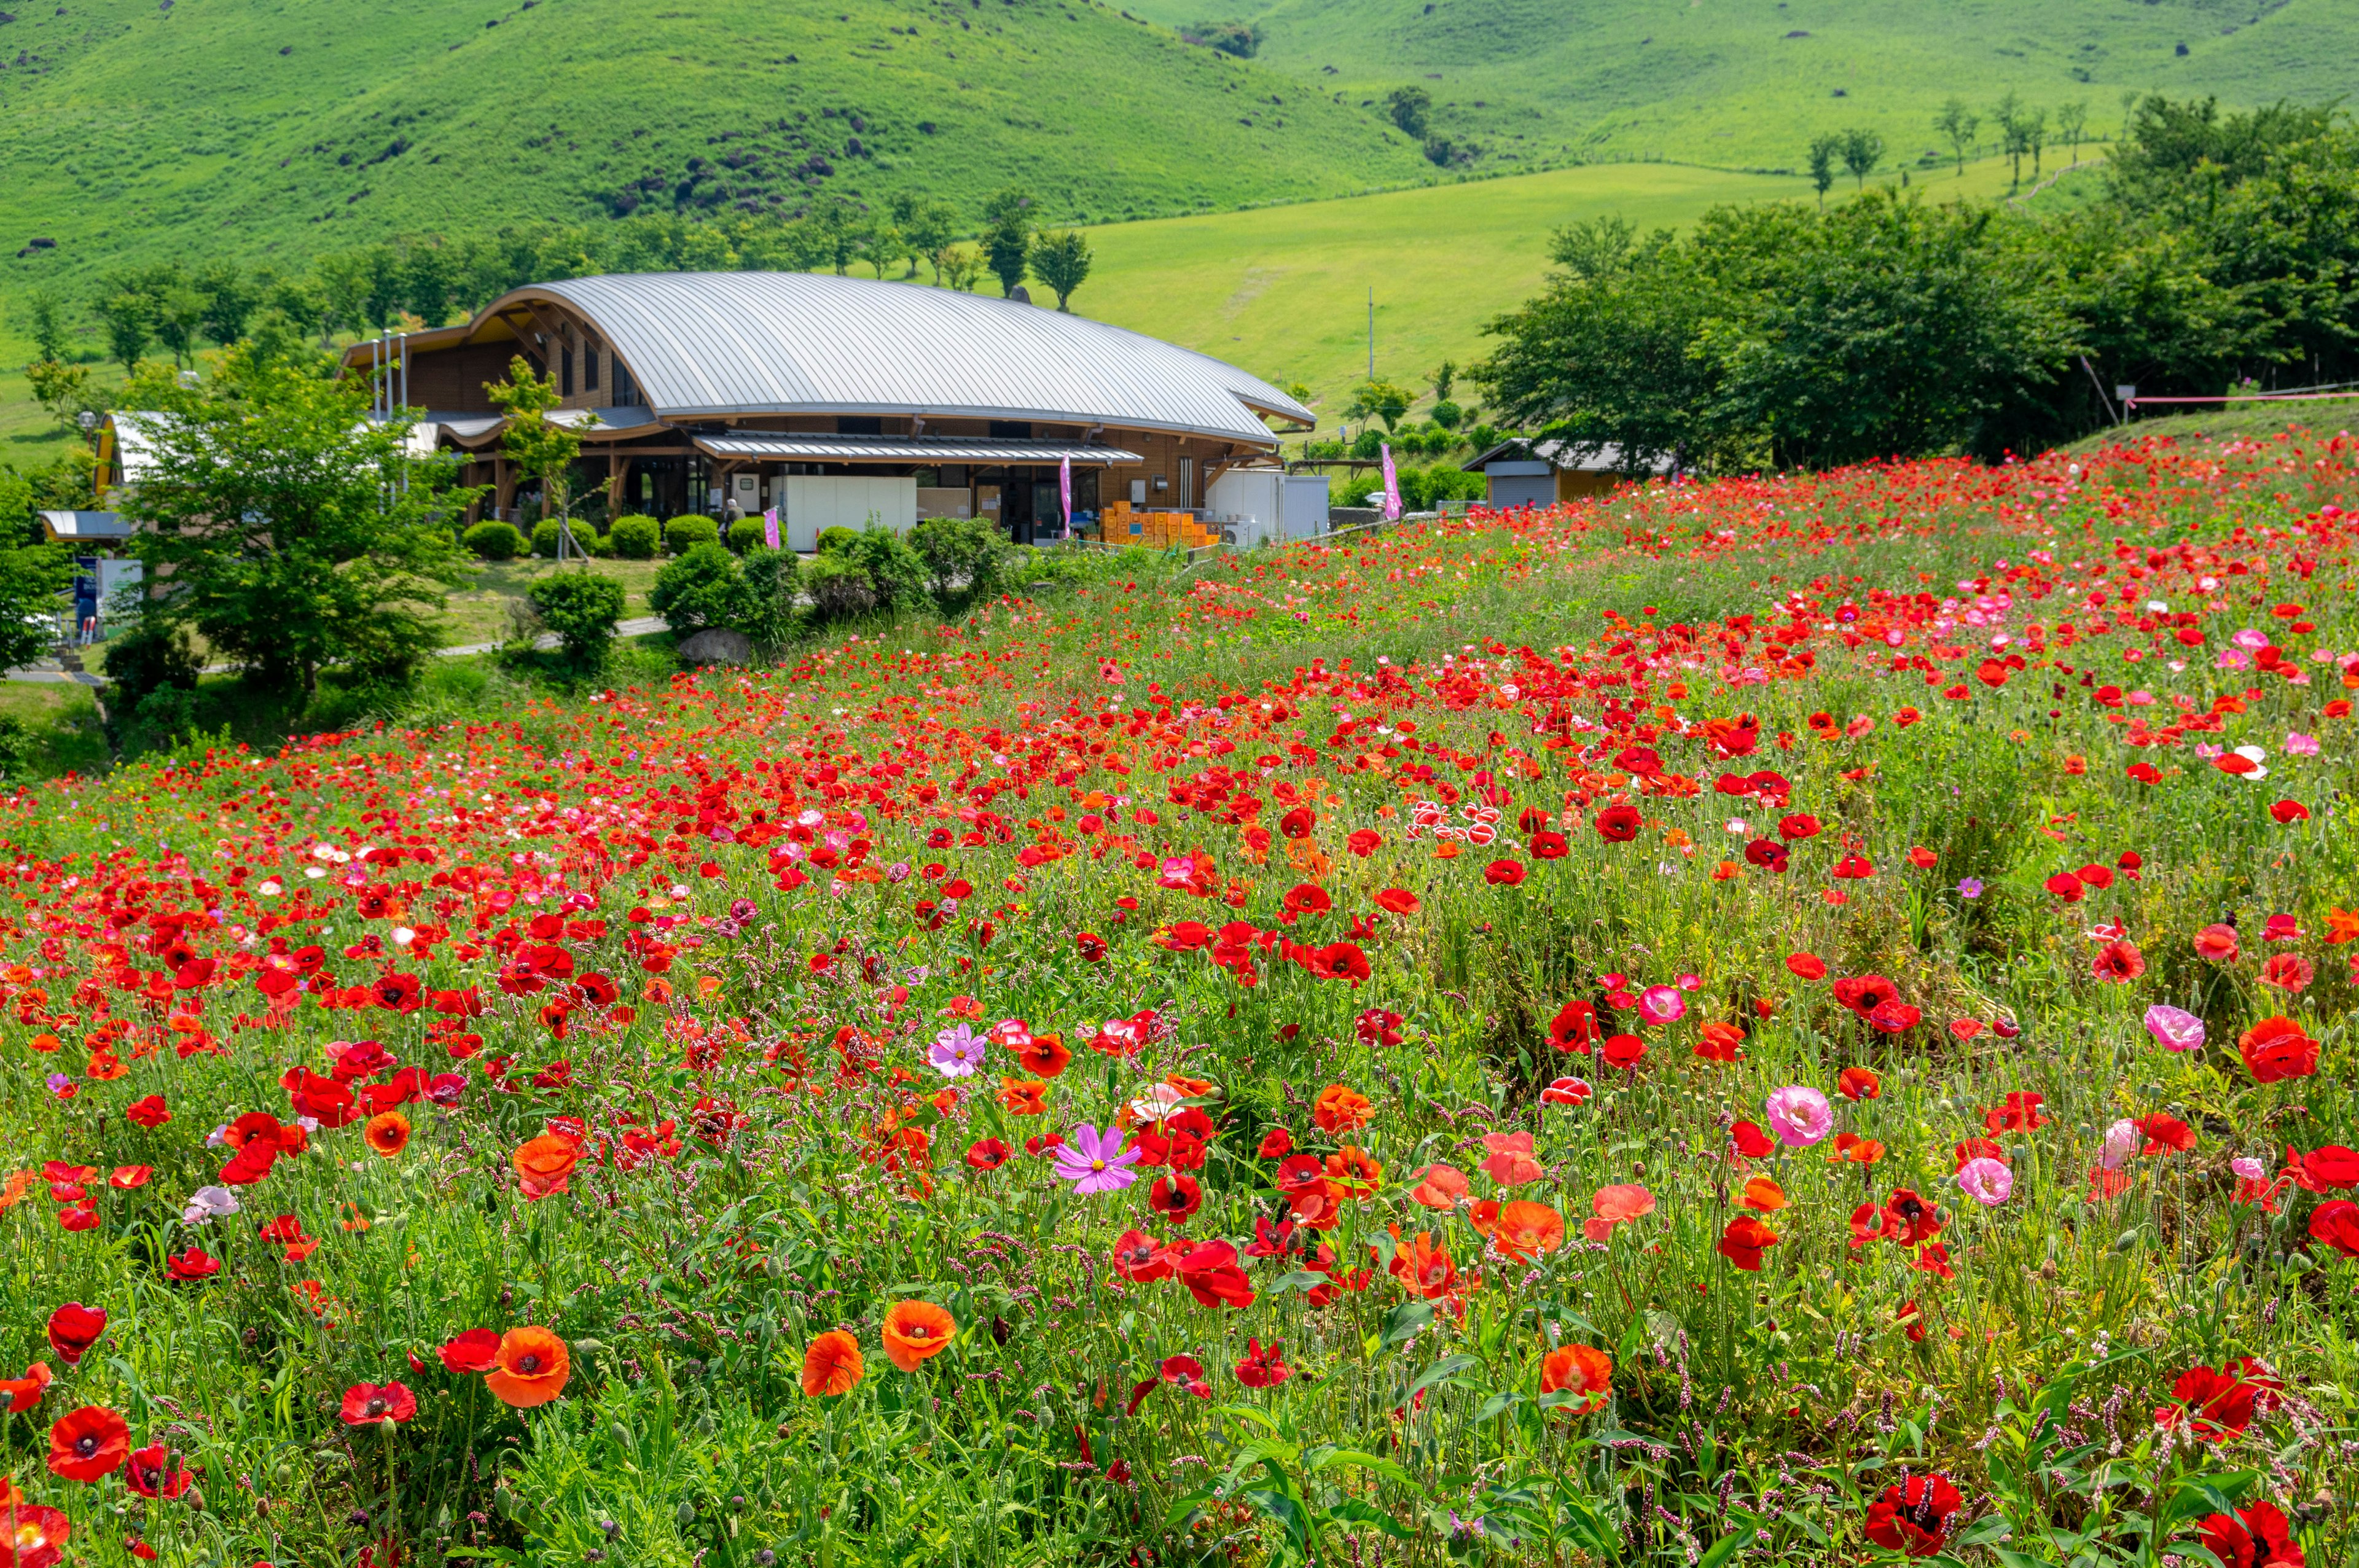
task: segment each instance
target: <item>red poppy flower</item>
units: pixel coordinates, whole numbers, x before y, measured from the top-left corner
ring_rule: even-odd
[[[984,1138],[974,1141],[964,1155],[964,1162],[974,1169],[984,1171],[997,1170],[1011,1157],[1011,1151],[1004,1141],[995,1138]]]
[[[1171,1250],[1158,1245],[1142,1232],[1135,1228],[1125,1231],[1114,1247],[1111,1262],[1115,1271],[1134,1282],[1150,1282],[1170,1277],[1175,1269],[1175,1255]]]
[[[466,1374],[488,1372],[498,1364],[500,1336],[488,1328],[473,1328],[456,1336],[440,1347],[438,1354],[444,1367],[452,1373]]]
[[[1610,806],[1598,813],[1593,820],[1593,827],[1600,837],[1609,842],[1629,842],[1635,838],[1643,824],[1642,815],[1635,806],[1623,804]]]
[[[2312,1075],[2316,1071],[2321,1051],[2319,1043],[2308,1036],[2299,1024],[2283,1015],[2264,1019],[2238,1038],[2239,1052],[2256,1083],[2268,1084]]]
[[[179,1464],[176,1454],[159,1443],[133,1452],[129,1456],[125,1471],[125,1484],[134,1494],[149,1498],[178,1499],[194,1485],[194,1475]]]
[[[1417,913],[1422,907],[1418,898],[1405,889],[1388,888],[1379,892],[1374,900],[1379,907],[1390,913],[1405,915]]]
[[[1846,1067],[1839,1074],[1837,1083],[1838,1090],[1844,1098],[1855,1101],[1880,1098],[1880,1080],[1875,1073],[1864,1067]]]
[[[2193,944],[2199,957],[2214,963],[2233,963],[2239,957],[2239,933],[2234,925],[2223,924],[2212,924],[2203,927],[2195,934]]]
[[[125,1111],[126,1119],[142,1128],[151,1130],[169,1122],[171,1116],[162,1095],[150,1094],[132,1103]]]
[[[2276,1506],[2265,1500],[2257,1500],[2230,1514],[2215,1513],[2205,1516],[2198,1524],[2203,1545],[2227,1568],[2305,1568],[2306,1560],[2300,1546],[2293,1540],[2288,1520]]]
[[[105,1310],[86,1307],[78,1303],[69,1303],[53,1312],[47,1323],[47,1335],[51,1346],[68,1366],[76,1366],[104,1331],[107,1322]]]
[[[13,1498],[5,1506],[5,1522],[11,1533],[7,1540],[0,1541],[0,1561],[11,1563],[13,1568],[52,1568],[60,1561],[64,1543],[71,1537],[72,1528],[69,1516],[55,1508],[16,1501]]]
[[[1599,1037],[1600,1032],[1595,1007],[1584,999],[1566,1002],[1551,1022],[1549,1032],[1549,1044],[1560,1052],[1588,1054]]]
[[[45,1363],[36,1362],[28,1366],[21,1379],[0,1379],[0,1407],[13,1414],[21,1414],[37,1407],[54,1377]]]
[[[1609,1036],[1603,1044],[1600,1054],[1608,1065],[1619,1068],[1633,1068],[1642,1061],[1647,1054],[1647,1049],[1639,1035],[1624,1033]]]
[[[2099,979],[2120,983],[2136,979],[2145,972],[2146,965],[2142,955],[2135,944],[2125,939],[2118,939],[2106,943],[2099,951],[2092,963],[2093,973]]]
[[[1148,1206],[1169,1223],[1176,1225],[1182,1223],[1201,1208],[1201,1185],[1194,1177],[1184,1173],[1159,1176],[1149,1190]]]
[[[121,1414],[106,1407],[84,1406],[69,1412],[51,1426],[49,1468],[62,1478],[92,1484],[125,1465],[130,1454],[127,1424]]]
[[[1238,1382],[1246,1387],[1260,1389],[1273,1387],[1287,1380],[1292,1372],[1283,1364],[1281,1348],[1276,1342],[1264,1350],[1257,1338],[1249,1338],[1247,1354],[1236,1365],[1234,1370]]]
[[[1484,879],[1487,883],[1496,886],[1518,886],[1526,878],[1526,869],[1521,862],[1504,859],[1491,862],[1484,870]]]
[[[1714,1249],[1742,1271],[1759,1271],[1762,1267],[1762,1255],[1767,1248],[1777,1244],[1779,1238],[1751,1215],[1738,1216],[1728,1222]]]
[[[1951,1521],[1963,1504],[1962,1495],[1945,1476],[1932,1475],[1913,1476],[1887,1487],[1869,1508],[1864,1530],[1870,1541],[1913,1557],[1933,1556],[1946,1546]]]
[[[1825,978],[1827,968],[1823,961],[1811,954],[1798,952],[1788,955],[1785,966],[1796,976],[1807,981],[1814,981]]]
[[[397,1381],[378,1385],[357,1383],[347,1389],[341,1403],[340,1417],[346,1425],[356,1426],[389,1420],[397,1423],[407,1423],[418,1411],[415,1398],[405,1386]]]
[[[2310,1237],[2347,1258],[2359,1259],[2359,1204],[2337,1198],[2321,1205],[2312,1214],[2308,1229]]]

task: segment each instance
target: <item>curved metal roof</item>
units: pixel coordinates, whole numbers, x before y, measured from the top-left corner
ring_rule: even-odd
[[[592,323],[629,369],[639,397],[663,417],[826,412],[1080,422],[1204,435],[1266,445],[1273,440],[1256,410],[1308,425],[1313,413],[1261,380],[1220,361],[1107,324],[1024,303],[918,285],[810,274],[746,272],[599,276],[520,287],[486,307],[473,324],[477,330],[506,308],[538,298],[560,301]]]

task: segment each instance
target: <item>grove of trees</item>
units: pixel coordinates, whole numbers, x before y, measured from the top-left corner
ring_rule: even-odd
[[[1472,373],[1496,416],[1531,429],[1617,446],[1634,473],[1662,461],[1711,470],[1824,464],[1953,450],[1993,459],[2082,435],[2120,416],[2109,389],[2133,384],[2146,395],[2212,395],[2244,376],[2311,386],[2359,379],[2359,131],[2335,108],[2281,105],[2244,114],[2152,95],[2137,104],[2096,200],[2049,212],[1889,191],[1862,192],[1827,207],[1788,203],[1715,209],[1686,234],[1642,233],[1614,218],[1579,222],[1555,235],[1555,270],[1542,294],[1491,324],[1497,349]],[[2009,146],[2036,158],[2046,121],[2013,107]],[[1956,105],[1941,118],[1962,145],[1972,138],[1974,118]],[[1873,167],[1837,145],[1823,149],[1827,166]]]

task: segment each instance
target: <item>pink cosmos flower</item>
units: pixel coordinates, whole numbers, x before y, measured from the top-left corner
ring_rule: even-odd
[[[1118,1128],[1109,1127],[1102,1133],[1095,1126],[1084,1123],[1075,1127],[1069,1141],[1053,1151],[1055,1173],[1059,1178],[1074,1184],[1077,1194],[1087,1195],[1120,1189],[1135,1183],[1137,1174],[1129,1168],[1142,1157],[1136,1147],[1124,1148],[1125,1137]]]

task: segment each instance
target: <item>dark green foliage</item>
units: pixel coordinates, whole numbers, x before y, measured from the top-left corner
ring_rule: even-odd
[[[592,670],[603,665],[626,601],[622,585],[615,579],[591,572],[567,570],[532,584],[526,596],[535,613],[560,639],[561,654],[577,669]]]
[[[762,548],[750,552],[743,568],[745,606],[736,626],[758,643],[775,646],[788,641],[799,625],[801,563],[794,552]]]
[[[745,581],[738,560],[715,540],[708,539],[695,544],[659,570],[648,597],[649,608],[665,618],[674,634],[683,637],[706,628],[736,626],[746,611]]]
[[[1255,23],[1234,19],[1224,21],[1201,21],[1181,29],[1181,36],[1191,41],[1241,59],[1253,59],[1266,37],[1265,28]]]
[[[997,592],[1002,585],[1002,567],[1010,550],[999,530],[980,519],[932,518],[920,521],[908,535],[908,545],[923,563],[934,600],[944,613]]]
[[[607,541],[614,557],[624,559],[643,560],[654,558],[659,543],[660,530],[656,519],[636,514],[626,514],[614,520],[608,530]]]
[[[47,653],[57,637],[57,611],[71,607],[60,596],[75,574],[71,549],[58,546],[35,545],[0,548],[0,670],[20,666]],[[11,528],[10,539],[23,536]]]
[[[861,531],[844,551],[845,557],[868,576],[878,606],[906,614],[930,606],[932,599],[928,566],[901,534],[878,524]]]
[[[694,514],[687,514],[671,518],[664,524],[664,537],[668,552],[675,557],[683,556],[697,545],[719,542],[720,525],[713,518]]]
[[[193,690],[200,677],[201,663],[183,629],[143,616],[128,630],[107,641],[100,665],[112,683],[108,695],[110,708],[118,715],[130,713],[147,694],[167,686]]]
[[[760,516],[742,519],[730,525],[726,541],[730,548],[742,557],[767,548],[767,525]]]
[[[1421,141],[1428,135],[1431,102],[1430,95],[1421,87],[1406,87],[1394,90],[1385,100],[1389,118],[1404,134]]]
[[[843,552],[820,554],[803,566],[802,586],[810,598],[814,618],[823,622],[838,621],[871,611],[878,606],[876,591],[867,573]]]
[[[558,519],[546,519],[534,525],[530,542],[531,553],[537,557],[553,560],[558,555],[560,534],[560,524]]]
[[[38,738],[20,718],[14,715],[0,715],[0,778],[13,781],[24,779],[30,771],[30,764],[38,746]]]
[[[443,606],[442,589],[466,573],[448,520],[476,493],[453,484],[454,464],[406,458],[407,427],[366,420],[367,388],[353,380],[324,381],[309,368],[266,362],[241,348],[228,351],[196,387],[162,376],[134,385],[125,395],[163,416],[150,426],[151,465],[122,506],[138,528],[132,542],[149,583],[170,581],[171,594],[147,601],[142,614],[198,632],[219,655],[312,698],[321,668],[338,665],[379,687],[404,681],[440,640],[430,614]]]
[[[858,536],[858,531],[844,526],[832,526],[821,531],[816,542],[816,552],[821,556],[843,553]]]
[[[1093,250],[1080,231],[1067,230],[1041,234],[1032,246],[1028,262],[1031,276],[1057,294],[1057,309],[1067,310],[1069,298],[1089,276],[1093,258]]]
[[[2145,395],[2212,395],[2242,377],[2299,386],[2359,379],[2359,133],[2330,111],[2276,108],[2238,115],[2150,97],[2138,109],[2103,198],[2049,216],[1971,203],[1937,207],[1879,190],[1819,211],[1796,204],[1712,211],[1685,237],[1639,235],[1614,219],[1577,224],[1557,235],[1557,272],[1543,294],[1490,328],[1503,341],[1478,373],[1498,411],[1525,427],[1580,440],[1616,443],[1633,472],[1667,460],[1722,470],[1767,464],[1827,465],[1887,456],[1962,450],[1988,459],[2082,435],[2113,418],[2110,387],[2133,384]],[[2035,161],[2044,130],[2038,114],[2009,102],[1993,113]]]
[[[515,525],[501,520],[485,520],[468,528],[463,536],[463,543],[468,550],[481,559],[496,562],[511,561],[527,551],[528,545],[525,535]]]

